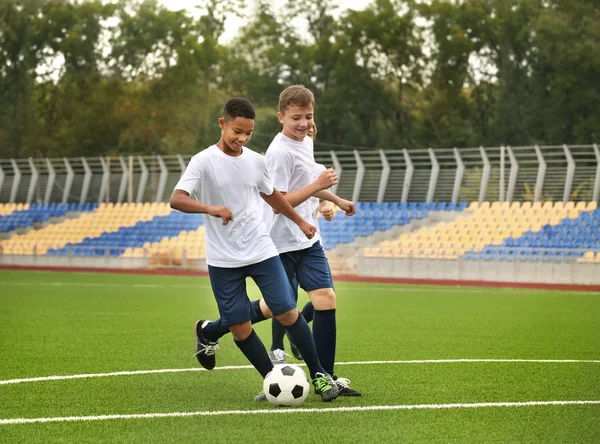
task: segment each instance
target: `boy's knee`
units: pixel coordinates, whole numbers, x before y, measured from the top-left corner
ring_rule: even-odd
[[[313,305],[315,310],[330,310],[336,308],[336,294],[333,288],[323,288],[309,291],[308,294]]]
[[[269,308],[264,300],[265,299],[260,299],[259,303],[259,307],[261,311],[261,312],[265,318],[272,318],[273,316],[273,314]]]
[[[276,316],[277,320],[284,326],[287,327],[292,325],[297,321],[299,314],[297,308],[293,308],[293,309],[286,312],[280,315]]]
[[[239,342],[247,339],[250,335],[252,331],[252,325],[250,321],[248,321],[240,324],[230,325],[229,328],[235,340]]]

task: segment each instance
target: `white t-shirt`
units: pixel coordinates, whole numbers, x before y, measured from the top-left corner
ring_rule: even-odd
[[[263,208],[264,200],[259,196],[259,191],[271,196],[274,189],[266,165],[265,157],[245,147],[240,155],[234,158],[222,152],[217,146],[213,145],[193,157],[175,188],[197,196],[198,201],[211,206],[227,206],[234,217],[227,225],[222,225],[222,219],[208,215],[204,216],[205,228],[206,262],[211,266],[227,268],[236,268],[256,263],[278,255],[277,250],[269,234],[269,228],[263,220]]]
[[[320,199],[316,197],[312,197],[308,199],[311,203],[311,210],[315,216],[315,218],[318,222],[318,212],[320,203]],[[322,172],[326,170],[325,166],[321,164],[315,164],[315,168],[313,171],[313,181],[317,179]],[[315,227],[319,228],[318,223]]]
[[[314,174],[318,165],[314,162],[313,141],[308,136],[301,142],[295,141],[280,133],[275,136],[266,153],[266,158],[269,172],[273,180],[273,187],[279,191],[290,193],[303,188],[314,182]],[[281,214],[276,214],[273,218],[271,229],[271,236],[279,253],[301,250],[309,247],[321,239],[318,230],[312,239],[307,239],[297,225]],[[296,212],[307,222],[318,228],[314,206],[310,198],[295,208]]]

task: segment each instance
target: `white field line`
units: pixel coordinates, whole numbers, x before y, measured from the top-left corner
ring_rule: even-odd
[[[361,361],[337,362],[336,365],[381,365],[404,364],[431,364],[478,363],[554,363],[558,364],[569,363],[585,363],[600,364],[600,360],[575,360],[569,359],[565,360],[549,359],[538,360],[530,359],[442,359],[438,360],[399,360],[377,361]],[[167,373],[198,372],[206,372],[204,368],[195,367],[193,368],[167,369],[124,371],[105,373],[62,375],[39,377],[4,380],[0,380],[0,385],[16,384],[21,383],[49,381],[93,378],[119,376],[126,376]],[[227,366],[217,367],[212,371],[227,370],[253,369],[252,365],[241,365],[239,366]],[[300,362],[299,366],[306,366]]]
[[[134,414],[122,414],[87,416],[54,417],[38,418],[20,418],[0,419],[0,425],[60,422],[77,422],[122,419],[145,419],[200,416],[247,415],[267,415],[301,413],[323,413],[377,411],[408,410],[428,410],[503,407],[563,406],[568,405],[600,405],[600,400],[566,400],[562,401],[540,401],[518,402],[496,402],[474,403],[439,404],[395,405],[390,405],[355,407],[318,408],[298,408],[247,410],[204,411],[188,412],[177,412]]]

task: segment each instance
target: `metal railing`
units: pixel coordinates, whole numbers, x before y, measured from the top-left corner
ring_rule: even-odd
[[[600,152],[599,147],[595,145],[464,148],[359,151],[315,151],[315,161],[337,170],[340,181],[334,190],[340,196],[357,201],[396,201],[400,202],[465,201],[598,201],[600,196]],[[159,202],[166,201],[192,155],[114,156],[113,157],[0,159],[0,202],[46,203],[55,202]]]

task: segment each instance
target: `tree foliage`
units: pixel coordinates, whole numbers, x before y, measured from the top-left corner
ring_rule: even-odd
[[[340,10],[334,0],[294,0],[277,10],[266,0],[258,0],[252,9],[241,0],[203,0],[196,10],[169,11],[159,0],[1,0],[0,13],[0,157],[108,155],[123,153],[192,153],[214,143],[220,134],[216,121],[224,101],[231,96],[246,96],[254,102],[259,113],[253,147],[263,151],[279,127],[275,114],[279,91],[289,84],[302,83],[316,93],[316,119],[320,126],[318,149],[368,147],[389,149],[463,146],[583,143],[595,143],[600,131],[600,8],[595,0],[374,0],[363,10]],[[243,24],[227,42],[223,38],[232,14],[240,16]]]

